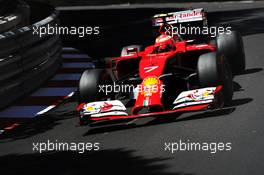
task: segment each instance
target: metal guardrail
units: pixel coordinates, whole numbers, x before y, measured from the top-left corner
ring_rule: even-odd
[[[14,29],[4,33],[0,34],[0,108],[2,108],[14,102],[14,101],[35,89],[39,86],[57,71],[61,64],[61,52],[62,48],[59,36],[55,34],[53,35],[47,35],[40,37],[34,34],[33,29],[37,27],[43,27],[48,25],[53,26],[58,24],[58,12],[49,6],[48,10],[50,10],[50,15],[44,19],[37,22],[31,25],[23,27],[18,29]],[[43,4],[37,3],[33,3],[32,9],[34,10],[34,5],[39,7]]]

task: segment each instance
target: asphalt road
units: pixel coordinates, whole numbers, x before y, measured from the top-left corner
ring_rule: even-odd
[[[36,121],[24,128],[8,135],[0,140],[0,169],[3,174],[88,174],[92,172],[101,174],[105,173],[114,174],[146,174],[203,175],[221,174],[230,175],[260,175],[264,173],[264,125],[264,95],[263,91],[264,83],[264,46],[264,8],[257,4],[251,4],[252,8],[241,10],[237,9],[238,5],[233,4],[235,10],[232,10],[230,3],[228,11],[211,12],[211,17],[218,23],[231,24],[242,32],[245,49],[247,66],[245,72],[234,79],[236,90],[232,104],[226,110],[210,113],[199,113],[185,114],[173,121],[156,121],[152,119],[144,119],[117,126],[96,128],[78,127],[78,120],[75,114],[71,113],[77,103],[72,102],[63,104],[54,112],[50,115]],[[45,153],[34,152],[32,143],[41,142],[47,142],[47,140],[55,142],[85,142],[100,143],[100,151],[87,151],[82,154],[74,152],[61,152],[57,151]],[[232,149],[228,151],[219,151],[214,154],[209,151],[177,151],[173,153],[164,150],[166,142],[179,142],[180,140],[187,142],[230,142]],[[203,8],[208,8],[205,3]]]

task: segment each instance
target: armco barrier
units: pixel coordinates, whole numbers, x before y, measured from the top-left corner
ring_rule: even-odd
[[[10,30],[14,29],[15,28],[19,28],[25,26],[29,24],[30,15],[31,11],[29,6],[27,3],[20,0],[11,0],[13,1],[7,0],[3,0],[1,1],[0,2],[0,33]]]
[[[19,25],[22,21],[22,16],[23,15],[14,13],[12,14],[7,14],[1,17],[0,18],[0,24],[1,22],[0,29],[0,33],[5,31],[10,30],[15,27]]]
[[[29,26],[26,26],[18,29],[14,29],[4,33],[0,34],[0,108],[6,107],[6,106],[35,89],[39,86],[56,72],[62,63],[61,58],[61,43],[58,35],[47,35],[40,37],[37,35],[33,34],[33,27],[43,27],[48,25],[52,26],[58,23],[58,14],[56,10],[44,4],[31,2],[30,5],[33,12],[38,10],[34,9],[43,6],[48,10],[50,15],[45,18],[40,20]],[[37,14],[34,17],[35,19],[37,15],[41,16],[41,14]],[[36,22],[36,19],[32,20]]]

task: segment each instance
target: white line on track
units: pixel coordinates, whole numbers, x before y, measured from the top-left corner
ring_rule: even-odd
[[[35,116],[43,115],[44,114],[56,107],[61,103],[58,102],[53,105],[51,105],[44,109],[35,114]],[[63,100],[65,100],[71,97],[75,94],[75,92],[71,92],[71,93],[64,97]]]
[[[36,114],[34,115],[36,116],[41,115],[47,112],[56,107],[56,105],[51,105],[49,106]]]

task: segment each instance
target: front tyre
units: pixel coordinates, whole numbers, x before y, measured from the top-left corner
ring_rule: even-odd
[[[104,85],[108,85],[112,83],[109,74],[103,69],[87,69],[89,70],[85,70],[82,75],[79,82],[79,102],[81,103],[85,103],[94,101],[99,99],[105,96],[104,92],[102,92],[102,88],[99,88]]]
[[[230,69],[229,64],[225,59],[223,55],[220,55],[215,52],[210,52],[212,53],[207,53],[200,56],[198,62],[197,68],[199,80],[200,87],[204,88],[207,87],[216,87],[220,85],[222,85],[222,90],[224,99],[224,103],[229,103],[232,99],[234,89],[233,88],[233,84],[232,77],[233,79],[232,73]]]

